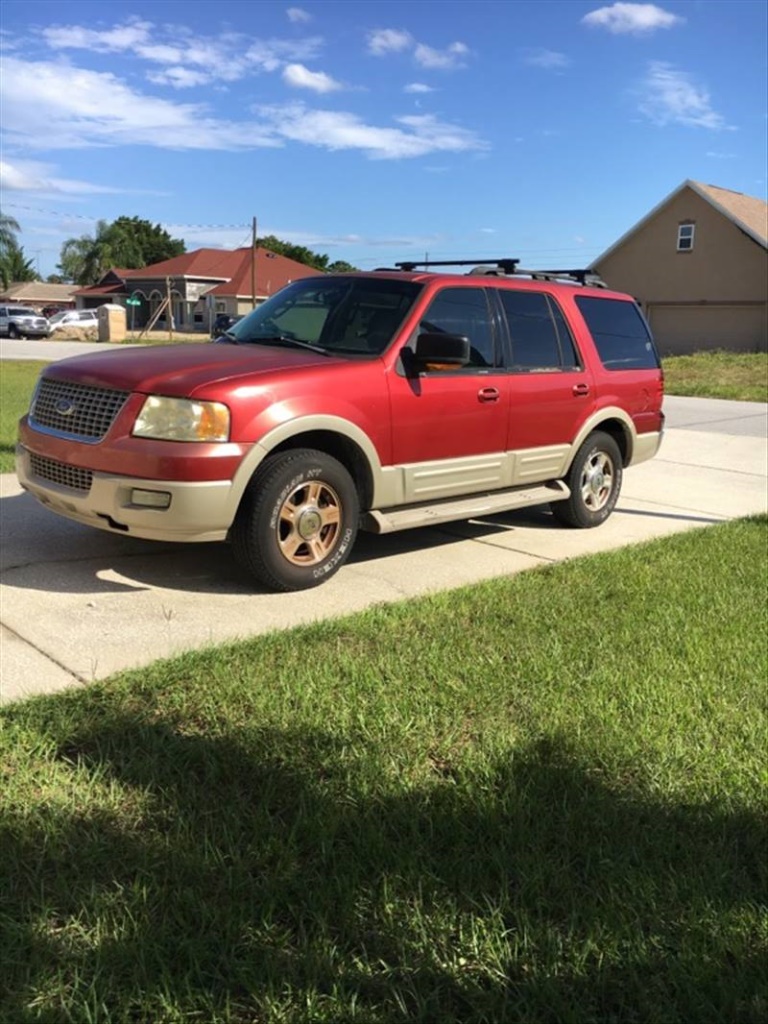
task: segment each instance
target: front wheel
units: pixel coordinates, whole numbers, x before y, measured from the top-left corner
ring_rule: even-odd
[[[622,479],[622,457],[616,441],[607,433],[596,431],[588,436],[576,454],[565,481],[571,492],[569,499],[552,504],[552,512],[559,521],[570,527],[589,528],[602,524],[611,514],[619,496]]]
[[[8,335],[9,339],[20,339],[22,336],[19,331],[15,324],[10,324],[8,328]]]
[[[346,561],[356,537],[359,514],[359,500],[353,480],[343,465],[325,453],[309,449],[297,449],[273,455],[264,462],[247,488],[232,529],[231,538],[236,558],[257,580],[275,590],[294,591],[312,588],[330,578]]]

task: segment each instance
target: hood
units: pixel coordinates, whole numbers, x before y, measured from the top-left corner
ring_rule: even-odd
[[[78,356],[55,363],[43,372],[46,377],[127,391],[172,396],[192,396],[197,389],[230,380],[254,375],[295,370],[310,366],[337,364],[342,360],[305,350],[251,345],[201,343],[161,346],[135,347]]]

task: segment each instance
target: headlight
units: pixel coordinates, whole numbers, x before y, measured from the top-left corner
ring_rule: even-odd
[[[155,396],[148,396],[135,422],[132,432],[134,436],[189,442],[225,442],[229,440],[230,424],[230,411],[223,403]]]

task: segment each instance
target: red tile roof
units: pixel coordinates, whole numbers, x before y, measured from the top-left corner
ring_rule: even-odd
[[[124,282],[140,279],[146,280],[184,277],[210,281],[213,286],[207,293],[219,296],[250,296],[252,292],[252,247],[245,247],[233,251],[218,249],[200,249],[139,269],[124,269],[112,268],[99,283],[79,289],[74,294],[86,297],[127,293],[126,285],[115,282],[115,277]],[[256,293],[261,296],[273,294],[289,282],[303,277],[319,275],[323,272],[265,249],[256,247]]]

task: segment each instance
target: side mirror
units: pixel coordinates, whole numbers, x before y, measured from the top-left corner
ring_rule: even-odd
[[[422,369],[429,365],[434,364],[448,368],[459,368],[470,364],[470,343],[468,337],[445,333],[433,332],[419,334],[416,339],[413,351],[413,361],[417,369]]]

